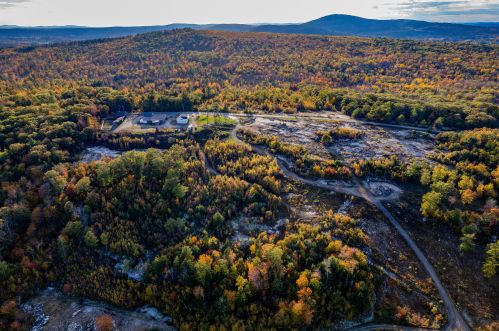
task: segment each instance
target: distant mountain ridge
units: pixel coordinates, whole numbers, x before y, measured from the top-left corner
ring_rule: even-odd
[[[472,22],[468,23],[464,23],[462,24],[469,25],[479,26],[486,27],[499,27],[499,22]]]
[[[144,33],[182,28],[195,28],[199,26],[192,24],[170,24],[172,25],[158,26],[117,27],[103,27],[101,28],[89,27],[14,27],[10,26],[6,27],[0,27],[0,47],[24,45],[33,45],[72,41],[76,41],[96,39],[120,37]]]
[[[419,39],[450,40],[454,41],[459,40],[482,40],[497,41],[499,37],[499,28],[496,26],[486,26],[469,25],[450,23],[436,23],[423,21],[399,19],[395,20],[385,20],[367,19],[359,17],[347,15],[330,15],[306,23],[293,25],[283,26],[268,25],[255,27],[253,31],[284,33],[297,33],[308,34],[331,35],[359,36],[366,37],[383,37],[396,38]]]
[[[150,32],[183,28],[189,28],[203,30],[211,30],[245,32],[263,32],[297,34],[308,34],[392,38],[437,40],[452,41],[474,41],[499,42],[499,22],[458,24],[452,23],[436,23],[423,21],[399,19],[393,20],[386,20],[368,19],[355,16],[334,14],[304,23],[296,24],[265,24],[261,25],[239,24],[172,24],[160,26],[110,27],[83,27],[75,26],[53,27],[30,27],[0,26],[0,47],[21,45],[42,44],[70,41],[118,37]]]

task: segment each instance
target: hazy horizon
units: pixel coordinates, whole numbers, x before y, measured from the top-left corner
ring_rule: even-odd
[[[140,26],[166,25],[175,23],[196,24],[262,24],[267,23],[280,24],[304,22],[332,14],[345,14],[374,19],[411,19],[435,22],[463,23],[474,22],[499,22],[499,3],[495,0],[373,0],[369,1],[359,0],[344,1],[310,0],[306,4],[299,0],[255,0],[250,2],[239,0],[186,0],[179,2],[166,0],[144,0],[140,2],[129,0],[120,1],[116,0],[101,1],[93,0],[82,1],[77,0],[0,0],[0,25],[12,25],[32,27],[37,26],[83,26],[87,27]]]
[[[120,28],[144,26],[144,27],[151,26],[165,26],[178,24],[207,25],[241,24],[248,25],[288,25],[305,23],[312,20],[331,15],[335,15],[335,13],[328,14],[305,21],[295,22],[255,22],[251,23],[229,22],[213,22],[207,23],[185,22],[174,22],[162,24],[153,24],[123,25],[82,25],[69,24],[63,25],[28,25],[6,24],[0,24],[0,27],[8,27],[31,28]],[[389,20],[403,19],[425,21],[435,23],[465,24],[484,23],[499,23],[499,19],[491,21],[474,20],[470,21],[455,22],[447,21],[430,21],[425,19],[409,18],[371,18],[348,14],[337,14],[340,15],[346,15],[355,16],[368,19]]]

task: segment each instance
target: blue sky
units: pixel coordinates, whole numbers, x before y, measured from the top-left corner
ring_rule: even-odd
[[[31,26],[36,25],[72,25],[105,26],[158,25],[172,23],[271,23],[302,22],[334,13],[350,14],[370,18],[402,18],[421,19],[431,21],[456,22],[499,21],[499,0],[325,0],[139,0],[0,0],[0,24],[7,24]]]

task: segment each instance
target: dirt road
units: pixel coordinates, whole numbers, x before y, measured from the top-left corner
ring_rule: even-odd
[[[407,232],[394,217],[384,206],[379,198],[372,195],[361,180],[354,176],[353,180],[355,184],[356,190],[352,190],[348,193],[345,189],[337,186],[328,184],[327,182],[311,180],[304,178],[289,170],[283,161],[276,157],[277,162],[285,176],[290,179],[309,185],[338,192],[352,194],[363,198],[372,204],[380,210],[395,228],[413,251],[418,259],[432,279],[442,299],[447,310],[448,325],[444,330],[458,330],[469,331],[471,330],[456,307],[442,283],[437,273],[432,265]],[[423,330],[425,329],[411,328],[394,325],[376,324],[354,327],[350,330]],[[259,146],[251,146],[256,153],[270,155],[267,150]],[[241,126],[238,124],[232,131],[230,135],[232,139],[242,142],[237,136],[237,131]]]
[[[206,168],[208,169],[209,173],[213,175],[214,176],[220,175],[220,174],[212,165],[210,161],[210,160],[207,159],[206,155],[202,149],[200,149],[200,156]]]
[[[423,253],[416,244],[409,234],[400,224],[391,213],[387,210],[379,199],[372,196],[361,181],[355,176],[354,180],[357,184],[360,192],[363,198],[378,208],[396,229],[416,255],[418,259],[432,279],[447,310],[447,317],[449,322],[446,330],[471,330],[466,323],[442,283],[436,271]]]
[[[390,212],[385,208],[380,199],[372,195],[361,180],[356,177],[353,177],[357,190],[351,192],[360,193],[354,195],[362,197],[380,210],[395,228],[415,254],[418,259],[432,279],[447,310],[447,316],[449,323],[445,330],[462,330],[466,331],[471,330],[466,323],[453,302],[442,283],[436,271],[423,253],[416,244],[409,234],[400,224]],[[284,175],[289,178],[303,183],[309,185],[332,190],[337,192],[348,193],[343,189],[337,187],[331,186],[325,183],[309,180],[301,177],[287,169],[283,162],[277,161]],[[362,326],[351,330],[419,330],[416,328],[408,328],[392,325],[377,325],[373,326]]]

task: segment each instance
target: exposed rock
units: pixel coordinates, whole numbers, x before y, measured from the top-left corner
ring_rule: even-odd
[[[171,325],[172,321],[171,317],[164,315],[154,307],[146,306],[133,311],[115,307],[108,304],[91,300],[78,298],[72,298],[64,295],[52,288],[48,288],[22,305],[23,311],[34,316],[35,322],[31,331],[93,331],[96,318],[103,315],[108,315],[112,317],[115,326],[114,330],[127,331],[135,331],[153,329],[169,331],[176,329]]]

